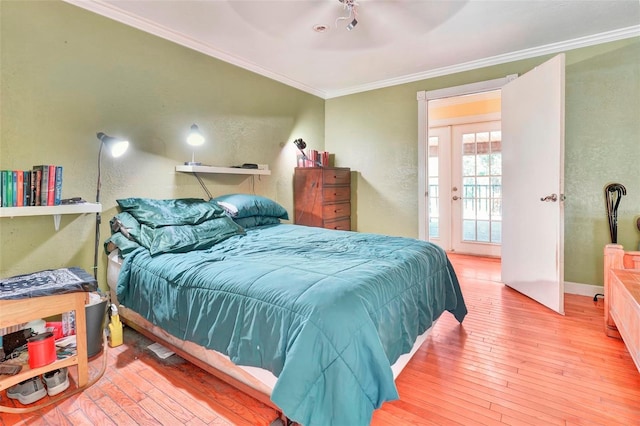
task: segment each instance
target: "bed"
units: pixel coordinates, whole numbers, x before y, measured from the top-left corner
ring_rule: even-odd
[[[109,255],[108,281],[124,322],[178,349],[187,359],[228,375],[246,389],[265,397],[289,419],[304,425],[369,424],[373,411],[385,402],[399,398],[393,378],[424,339],[437,318],[447,310],[461,323],[467,311],[455,273],[444,251],[433,244],[413,239],[344,231],[337,231],[280,223],[288,214],[279,204],[263,197],[241,194],[232,194],[207,201],[195,199],[157,200],[138,198],[119,200],[120,213],[111,220],[112,234],[105,246]]]

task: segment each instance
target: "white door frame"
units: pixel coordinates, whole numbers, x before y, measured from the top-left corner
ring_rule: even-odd
[[[427,223],[429,222],[427,203],[428,193],[427,189],[428,163],[428,131],[429,127],[428,118],[428,101],[443,98],[477,93],[500,89],[507,83],[517,78],[517,75],[510,75],[506,77],[497,79],[440,89],[429,91],[421,91],[417,92],[418,109],[418,203],[419,239],[424,240],[429,240]]]

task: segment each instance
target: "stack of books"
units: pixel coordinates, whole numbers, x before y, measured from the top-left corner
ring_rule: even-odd
[[[61,204],[62,194],[62,177],[63,167],[54,165],[39,165],[33,166],[32,170],[4,170],[0,171],[0,207],[41,206],[52,206]]]
[[[309,149],[306,154],[306,160],[302,155],[298,156],[297,167],[329,167],[329,152],[324,151],[320,151]]]

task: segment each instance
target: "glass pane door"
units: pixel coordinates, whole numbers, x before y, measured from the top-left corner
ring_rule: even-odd
[[[454,250],[467,253],[498,256],[502,239],[502,180],[501,131],[499,122],[490,122],[453,126],[454,147],[453,208],[454,213],[453,236],[453,244]]]

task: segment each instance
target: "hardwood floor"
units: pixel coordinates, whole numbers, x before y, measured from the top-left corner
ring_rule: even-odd
[[[401,400],[385,403],[374,415],[372,425],[505,425],[640,425],[640,376],[622,341],[605,337],[602,302],[595,304],[589,297],[565,295],[565,316],[559,315],[501,284],[499,261],[451,254],[451,259],[458,274],[469,313],[461,326],[446,312],[434,327],[431,336],[396,380]],[[2,426],[18,424],[45,425],[135,425],[139,424],[196,425],[267,425],[277,416],[274,410],[239,392],[196,367],[176,357],[160,360],[145,348],[150,342],[127,328],[124,345],[108,350],[108,370],[95,385],[55,406],[30,414],[0,414]],[[101,364],[101,357],[91,362],[92,374],[96,374]],[[2,404],[12,403],[2,393]]]

